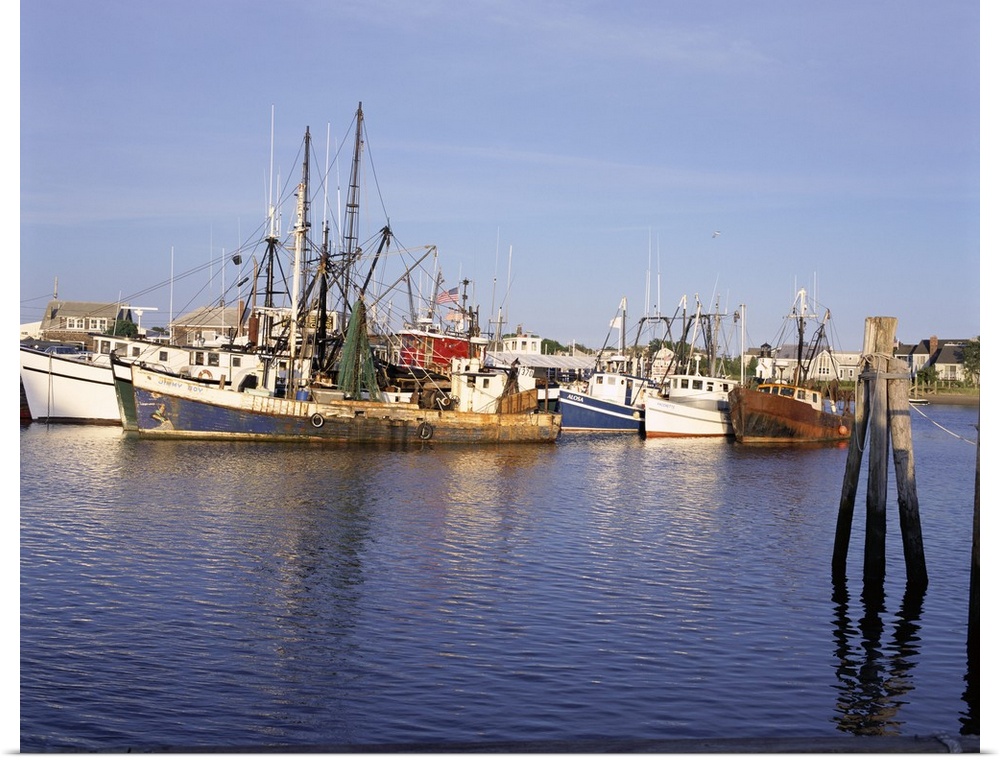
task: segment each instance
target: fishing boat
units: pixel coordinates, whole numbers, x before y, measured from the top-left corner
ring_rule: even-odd
[[[395,398],[364,394],[360,398],[336,391],[320,402],[311,394],[301,393],[292,398],[206,386],[137,365],[131,365],[137,431],[144,437],[175,437],[216,439],[389,444],[432,443],[451,444],[554,442],[560,434],[559,414],[538,411],[533,378],[523,385],[515,378],[482,369],[477,359],[455,359],[450,392],[428,404],[423,397]]]
[[[731,391],[729,397],[731,419],[737,442],[747,444],[822,444],[846,442],[850,436],[855,416],[835,398],[825,398],[819,389],[808,384],[809,367],[825,337],[825,327],[829,317],[829,310],[819,324],[808,350],[805,346],[805,328],[807,321],[816,317],[809,314],[806,291],[802,288],[798,293],[790,318],[796,327],[798,335],[796,361],[790,383],[771,380],[753,387],[740,385]]]
[[[107,425],[121,425],[122,421],[110,355],[114,352],[123,364],[137,361],[171,370],[178,374],[197,378],[199,382],[230,385],[254,368],[255,357],[242,352],[179,347],[143,339],[91,334],[87,340],[94,350],[53,346],[41,349],[26,345],[20,345],[20,368],[21,382],[31,419],[38,422]]]
[[[627,300],[623,297],[610,327],[619,331],[618,353],[605,358],[606,342],[595,362],[595,369],[586,380],[561,387],[559,391],[559,411],[562,415],[562,430],[568,432],[640,433],[643,425],[645,400],[650,386],[649,378],[635,370],[635,362],[626,355],[624,341]]]
[[[359,268],[364,256],[356,237],[363,112],[359,103],[352,175],[341,253],[328,252],[325,239],[316,269],[306,278],[302,266],[313,247],[308,237],[309,130],[305,135],[302,179],[298,185],[294,243],[292,306],[263,330],[269,348],[251,383],[225,388],[204,385],[136,362],[130,365],[131,384],[121,382],[119,392],[132,395],[122,403],[133,407],[135,433],[142,437],[321,442],[348,444],[466,444],[552,442],[559,438],[562,417],[557,413],[539,411],[533,375],[513,369],[502,371],[483,366],[481,355],[451,356],[446,376],[441,376],[440,367],[424,368],[404,386],[399,376],[391,377],[384,362],[377,362],[369,309],[384,300],[384,293],[374,294],[369,290],[380,259],[394,236],[388,224],[382,228],[376,252]],[[341,320],[331,320],[330,294],[339,294]],[[309,280],[301,291],[309,297],[297,300],[299,278]],[[269,252],[277,242],[276,227],[269,234]],[[343,301],[350,293],[353,303],[348,310]],[[268,312],[277,312],[274,304],[266,304]]]
[[[663,386],[663,395],[647,395],[645,402],[645,426],[644,433],[647,438],[668,437],[733,436],[733,427],[731,422],[729,394],[738,385],[737,381],[728,378],[708,377],[697,374],[676,374],[669,376]]]
[[[685,296],[681,301],[683,332],[675,353],[657,390],[646,395],[644,434],[647,438],[666,437],[733,436],[728,394],[738,385],[737,380],[719,375],[718,339],[722,315],[717,308],[713,314],[704,314],[698,300],[694,315],[688,318],[686,312],[687,302]],[[700,333],[705,349],[704,355],[690,350],[696,343]],[[706,377],[699,370],[703,359],[712,373]]]

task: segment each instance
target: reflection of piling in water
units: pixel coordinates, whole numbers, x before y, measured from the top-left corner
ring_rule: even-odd
[[[837,724],[842,731],[857,736],[890,736],[899,734],[901,723],[897,715],[915,686],[911,671],[915,668],[919,652],[919,624],[925,589],[911,589],[905,593],[888,641],[882,640],[886,627],[883,617],[886,611],[882,594],[862,595],[863,614],[855,627],[851,622],[846,584],[835,581],[832,599],[835,605],[834,635],[839,691],[837,703]]]
[[[859,375],[862,385],[856,396],[855,422],[851,437],[838,518],[833,559],[834,580],[846,579],[846,562],[862,456],[867,431],[870,435],[864,568],[865,591],[871,596],[881,593],[885,572],[885,551],[888,454],[891,439],[899,505],[899,517],[904,549],[908,588],[923,589],[928,586],[917,500],[908,395],[909,374],[904,363],[892,357],[897,319],[890,317],[875,317],[866,319],[862,367]]]

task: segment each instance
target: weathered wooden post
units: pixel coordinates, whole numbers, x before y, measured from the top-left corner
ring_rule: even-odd
[[[887,473],[890,433],[895,466],[901,526],[907,570],[908,588],[914,590],[925,589],[927,584],[917,503],[908,400],[908,374],[905,365],[892,357],[897,320],[890,317],[873,317],[866,320],[862,364],[859,376],[861,383],[855,402],[855,424],[852,433],[839,510],[832,567],[835,581],[846,579],[846,562],[866,431],[870,422],[870,447],[868,475],[864,575],[866,589],[881,588],[885,572],[885,556]]]
[[[972,551],[971,559],[967,646],[970,662],[970,671],[974,665],[977,674],[979,669],[979,663],[980,593],[979,589],[980,581],[980,533],[979,529],[980,519],[980,445],[977,439],[977,454],[975,484]]]
[[[928,582],[923,547],[916,486],[915,465],[913,454],[911,419],[909,408],[909,373],[905,363],[893,358],[889,363],[889,371],[887,375],[887,392],[889,404],[889,422],[896,478],[900,525],[906,566],[908,587],[925,590]]]
[[[869,383],[863,380],[858,386],[855,401],[855,420],[850,440],[835,538],[833,562],[833,576],[836,581],[846,581],[846,564],[859,477],[866,438],[869,406]],[[866,348],[869,341],[866,335]]]
[[[885,372],[887,365],[885,353],[881,352],[871,358],[868,373],[875,375],[864,380],[873,384],[870,393],[871,402],[868,474],[866,501],[867,507],[865,529],[864,576],[865,587],[876,584],[881,585],[884,579],[885,567],[886,505],[887,494],[888,416],[887,383],[880,380],[879,375]]]

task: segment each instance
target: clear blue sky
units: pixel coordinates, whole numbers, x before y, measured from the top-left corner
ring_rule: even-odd
[[[628,298],[630,323],[654,308],[671,315],[682,295],[710,302],[715,293],[730,313],[746,303],[748,344],[773,340],[799,286],[817,287],[818,302],[831,311],[838,348],[860,349],[865,316],[896,316],[903,342],[980,334],[980,4],[969,0],[849,0],[827,4],[797,0],[660,0],[609,2],[342,0],[334,2],[203,0],[31,0],[20,5],[20,320],[38,321],[57,280],[61,299],[130,302],[160,309],[143,317],[144,328],[167,323],[169,291],[145,292],[175,274],[232,251],[264,220],[274,112],[274,166],[297,177],[296,153],[307,125],[324,152],[327,128],[338,141],[363,102],[370,150],[385,211],[404,246],[436,245],[448,287],[470,277],[484,314],[504,302],[505,318],[545,337],[600,347],[622,296]],[[198,296],[207,281],[175,285],[174,309]]]

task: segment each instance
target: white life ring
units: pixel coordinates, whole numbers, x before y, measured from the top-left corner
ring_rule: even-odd
[[[197,377],[200,379],[204,379],[206,378],[211,379],[212,375],[211,371],[207,369],[203,369],[198,373]]]
[[[325,421],[322,415],[318,413],[314,413],[310,420],[311,423],[314,428],[320,428],[324,425]]]
[[[434,433],[433,427],[426,421],[419,424],[416,430],[418,437],[422,440],[430,440]]]

